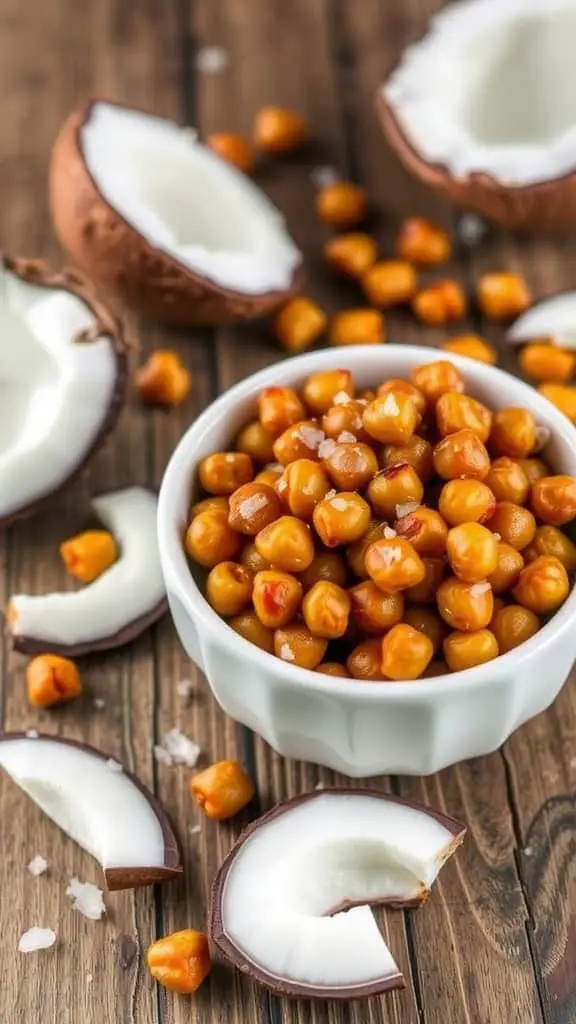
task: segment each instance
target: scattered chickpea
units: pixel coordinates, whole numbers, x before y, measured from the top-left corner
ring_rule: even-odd
[[[453,434],[465,429],[470,430],[485,444],[489,438],[492,422],[492,414],[486,406],[467,395],[455,392],[449,392],[441,396],[436,403],[436,420],[439,433],[443,437]]]
[[[360,279],[364,272],[376,261],[378,249],[375,240],[366,233],[356,232],[331,238],[324,246],[324,259],[331,269],[344,276],[354,279]]]
[[[208,940],[205,934],[191,929],[187,929],[172,933],[156,941],[149,946],[146,956],[147,964],[152,977],[165,988],[180,994],[191,994],[195,992],[211,971],[211,964]]]
[[[332,320],[329,332],[329,344],[336,346],[367,344],[379,344],[386,341],[386,325],[382,313],[375,309],[367,308],[352,308],[335,314]]]
[[[354,383],[350,371],[342,369],[319,371],[311,375],[304,384],[301,394],[303,401],[311,412],[317,415],[325,413],[332,407],[336,395],[348,394],[352,400],[354,396]]]
[[[412,466],[423,483],[427,482],[433,474],[434,469],[433,462],[433,453],[431,444],[425,439],[416,434],[400,445],[386,445],[381,454],[381,459],[384,469],[396,465],[407,464]]]
[[[448,528],[445,521],[437,510],[422,506],[402,516],[395,521],[394,525],[397,535],[409,540],[412,545],[421,557],[442,557],[446,552],[446,546],[448,534]]]
[[[249,456],[254,462],[262,464],[270,463],[274,460],[273,445],[273,438],[269,431],[265,428],[259,420],[255,420],[245,426],[238,435],[235,443],[237,450]]]
[[[117,560],[118,554],[117,544],[112,534],[102,530],[90,530],[82,533],[61,543],[59,548],[60,554],[68,573],[84,583],[90,583],[102,574]]]
[[[294,618],[301,604],[303,590],[302,585],[293,575],[276,570],[263,570],[254,576],[252,598],[255,611],[261,623],[268,628],[275,629],[288,624]]]
[[[321,221],[337,229],[348,230],[355,227],[365,219],[368,211],[368,205],[365,193],[363,189],[351,182],[343,181],[338,181],[325,186],[318,191],[315,205],[317,215]]]
[[[495,348],[478,335],[469,334],[455,337],[442,344],[441,348],[445,351],[464,356],[489,365],[495,365],[498,360],[498,355]]]
[[[469,583],[454,577],[449,577],[440,584],[437,594],[438,609],[442,617],[453,630],[469,632],[485,628],[490,622],[493,612],[493,597],[490,585],[487,581]]]
[[[562,526],[573,520],[576,516],[576,478],[565,474],[559,474],[539,478],[531,487],[531,506],[534,513],[542,522],[555,526]]]
[[[545,397],[561,412],[572,422],[576,424],[576,386],[568,386],[550,383],[544,383],[539,386],[538,390]]]
[[[314,557],[314,545],[310,527],[294,516],[282,516],[261,530],[256,536],[255,541],[257,552],[275,568],[288,573],[303,571],[309,567]]]
[[[313,670],[321,663],[325,655],[327,647],[327,640],[313,635],[304,625],[294,624],[276,630],[274,634],[274,652],[279,659],[299,667]]]
[[[289,428],[301,422],[305,416],[305,410],[299,396],[292,388],[284,387],[269,387],[262,390],[258,398],[258,409],[260,422],[271,435],[276,438]]]
[[[403,621],[419,631],[424,633],[432,642],[435,654],[437,653],[444,639],[448,633],[448,628],[436,610],[424,606],[412,605],[405,612]]]
[[[508,320],[514,318],[527,309],[532,300],[530,292],[524,279],[520,275],[513,273],[485,273],[480,277],[477,287],[477,301],[483,315],[492,320]]]
[[[346,662],[347,671],[352,678],[362,681],[382,681],[382,646],[380,637],[373,637],[363,641],[356,646],[349,655]]]
[[[309,459],[299,459],[286,466],[276,485],[276,490],[281,501],[288,509],[292,515],[307,521],[311,520],[316,506],[331,488],[331,484],[325,469],[319,463]]]
[[[497,640],[500,654],[504,654],[530,639],[540,629],[540,622],[537,615],[529,609],[517,604],[510,604],[497,611],[492,620],[491,627]]]
[[[82,693],[82,685],[80,675],[76,665],[72,660],[46,652],[31,659],[27,666],[26,673],[27,694],[29,703],[34,707],[47,708],[74,700]]]
[[[489,528],[493,533],[498,534],[503,541],[521,552],[532,540],[536,529],[536,523],[533,515],[528,509],[507,501],[496,503],[494,511],[489,521]]]
[[[349,678],[348,673],[344,665],[336,662],[323,662],[313,671],[326,675],[343,678]]]
[[[373,581],[365,581],[350,589],[351,609],[352,620],[366,633],[381,633],[402,620],[404,613],[404,597],[400,594],[388,594],[379,589]]]
[[[463,377],[455,366],[447,360],[439,360],[415,367],[410,374],[410,381],[425,397],[430,406],[434,406],[441,396],[449,392],[465,392],[465,383]]]
[[[373,449],[364,443],[356,442],[342,442],[337,445],[323,462],[325,468],[333,484],[337,489],[350,491],[356,489],[360,490],[370,482],[378,472],[378,461]]]
[[[231,494],[244,484],[252,480],[254,473],[252,461],[247,454],[240,452],[216,452],[202,459],[198,468],[198,477],[200,485],[208,494],[220,496],[227,496]]]
[[[241,764],[232,760],[224,760],[215,763],[192,776],[189,783],[190,792],[208,818],[219,821],[231,818],[242,810],[254,797],[254,784]]]
[[[325,331],[327,324],[327,317],[321,308],[312,300],[304,296],[297,296],[287,301],[274,317],[273,326],[273,331],[281,346],[289,353],[297,353],[305,351],[313,345]]]
[[[422,501],[424,490],[422,482],[413,467],[406,464],[394,465],[377,473],[370,482],[367,489],[367,497],[376,515],[388,520],[395,519],[398,515],[397,509],[407,503],[417,505]]]
[[[506,456],[501,456],[493,461],[484,482],[489,486],[498,502],[508,501],[522,506],[527,500],[530,488],[530,483],[519,461],[510,458]]]
[[[447,323],[460,319],[466,312],[466,300],[461,286],[455,281],[446,279],[424,288],[415,295],[412,301],[412,309],[416,316],[425,324],[441,326]]]
[[[457,526],[464,523],[474,522],[482,524],[492,519],[496,505],[494,495],[488,486],[480,480],[474,479],[455,479],[447,482],[443,487],[440,494],[438,509],[441,515],[450,526]]]
[[[313,516],[313,524],[320,539],[325,546],[329,548],[352,543],[360,538],[366,531],[370,523],[371,515],[371,508],[364,499],[353,491],[342,491],[331,497],[324,498],[315,508]]]
[[[191,391],[192,383],[192,375],[185,367],[177,353],[169,350],[159,349],[151,353],[144,365],[136,372],[135,383],[142,400],[150,404],[175,407],[181,404]]]
[[[410,542],[399,537],[389,539],[383,538],[370,545],[365,555],[365,564],[367,573],[380,589],[389,594],[393,594],[414,586],[422,581],[425,575],[425,567],[422,560]]]
[[[231,561],[223,561],[214,566],[209,573],[206,583],[206,594],[209,604],[220,616],[227,617],[239,615],[251,601],[253,586],[253,573],[244,565]]]
[[[576,568],[576,545],[564,532],[552,525],[542,525],[537,528],[532,542],[525,548],[523,553],[526,561],[530,562],[540,555],[554,556],[562,563],[568,572],[574,572]]]
[[[524,346],[519,355],[519,363],[525,374],[535,380],[543,382],[564,383],[571,377],[575,369],[575,360],[574,353],[549,343],[535,343]]]
[[[321,551],[316,555],[308,568],[299,577],[305,590],[309,590],[315,583],[323,580],[334,583],[341,587],[345,587],[348,577],[347,567],[341,556],[335,552],[329,552]]]
[[[365,271],[361,278],[361,283],[364,293],[370,304],[380,309],[387,309],[409,302],[416,293],[418,286],[418,275],[411,264],[401,260],[383,260],[375,263]]]
[[[242,534],[249,535],[255,535],[261,530],[280,516],[280,501],[274,489],[267,484],[252,482],[239,487],[230,497],[229,506],[228,523],[233,529]]]
[[[396,243],[396,250],[400,258],[419,265],[428,266],[441,264],[450,259],[452,248],[450,240],[446,232],[441,228],[423,217],[413,216],[403,221]]]
[[[246,611],[229,620],[229,626],[242,637],[268,653],[273,653],[274,649],[274,634],[272,630],[261,623],[255,611]]]
[[[490,443],[491,447],[497,455],[504,455],[513,458],[526,458],[533,452],[537,442],[537,427],[533,416],[527,409],[511,407],[497,411],[493,416]]]
[[[240,134],[227,132],[210,133],[206,140],[206,145],[219,156],[245,174],[251,174],[254,169],[254,158],[251,147],[247,139]]]
[[[351,599],[348,592],[333,582],[323,580],[315,583],[304,597],[302,608],[304,620],[308,628],[313,635],[327,639],[336,639],[343,636],[347,629],[351,605]]]
[[[449,634],[444,641],[443,650],[447,665],[452,672],[463,671],[478,666],[496,658],[500,652],[497,638],[491,630],[484,628],[471,632],[455,631]]]
[[[427,667],[434,654],[434,644],[427,634],[405,623],[399,623],[390,630],[382,639],[382,672],[387,678],[398,681],[417,679]]]
[[[556,558],[552,556],[539,556],[526,565],[521,572],[513,592],[514,596],[519,603],[539,615],[543,615],[556,611],[567,598],[570,587],[569,579],[564,565]]]
[[[503,541],[497,541],[497,558],[495,570],[486,575],[495,596],[510,590],[517,581],[520,573],[524,566],[524,559],[522,554],[515,548]]]
[[[271,154],[282,154],[299,150],[307,139],[307,129],[305,119],[298,113],[292,110],[275,106],[268,106],[262,108],[256,115],[253,132],[255,145],[260,151]]]
[[[240,549],[241,541],[240,535],[230,527],[222,513],[206,511],[194,516],[186,531],[184,542],[185,551],[190,558],[207,568],[212,568],[220,561],[234,559]]]
[[[470,583],[478,582],[489,577],[496,569],[498,565],[498,543],[493,533],[485,527],[475,522],[469,522],[458,525],[450,530],[446,542],[446,549],[449,563],[456,577]]]
[[[364,426],[369,435],[384,444],[403,444],[411,438],[419,423],[419,416],[415,405],[412,399],[404,393],[399,391],[391,391],[386,394],[377,398],[366,406],[363,416]]]

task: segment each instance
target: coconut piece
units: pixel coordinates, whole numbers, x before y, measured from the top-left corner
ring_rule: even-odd
[[[545,339],[551,343],[566,349],[576,350],[576,291],[567,291],[536,302],[512,324],[506,335],[506,340],[512,345],[524,344],[537,339]]]
[[[440,867],[462,841],[466,829],[456,821],[437,812],[373,790],[337,788],[305,794],[277,806],[246,828],[219,870],[213,887],[210,920],[210,936],[223,954],[239,968],[280,995],[341,999],[370,995],[405,985],[402,976],[383,940],[368,905],[383,904],[404,908],[418,906],[426,897]]]
[[[149,790],[126,767],[122,771],[110,770],[108,755],[76,741],[43,735],[31,741],[24,733],[6,733],[0,736],[0,765],[61,829],[99,862],[103,869],[106,886],[110,890],[133,888],[175,878],[182,873],[179,846],[166,814]]]
[[[92,883],[84,883],[74,876],[71,880],[66,890],[66,895],[70,897],[73,901],[73,909],[77,910],[85,917],[92,920],[99,920],[106,911],[102,891]]]
[[[77,591],[57,592],[34,596],[22,594],[12,596],[9,603],[8,626],[14,649],[25,653],[41,653],[47,649],[63,656],[76,657],[94,651],[103,651],[129,643],[165,613],[167,605],[156,533],[157,496],[144,487],[132,487],[100,495],[93,500],[92,506],[97,516],[114,535],[120,549],[120,556],[114,564],[90,584]]]
[[[378,92],[377,107],[386,136],[405,166],[420,179],[471,210],[513,228],[568,229],[576,222],[576,128],[573,115],[576,93],[571,42],[576,30],[576,11],[571,0],[465,0],[448,5],[431,19],[427,33],[420,41],[406,48],[397,67]]]
[[[28,863],[27,868],[31,874],[37,877],[42,875],[47,869],[48,863],[44,857],[38,854]]]
[[[37,510],[46,500],[67,486],[81,471],[115,425],[125,396],[127,376],[126,342],[121,326],[92,295],[88,286],[72,271],[55,272],[44,261],[5,257],[0,257],[0,323],[2,342],[0,369],[3,382],[0,423],[0,527]]]
[[[285,230],[284,219],[254,182],[201,143],[195,133],[169,120],[117,104],[93,100],[75,110],[64,123],[53,150],[50,171],[50,203],[55,232],[75,262],[94,280],[128,305],[168,322],[216,324],[262,316],[272,311],[301,285],[301,255]]]
[[[56,934],[52,929],[33,926],[21,935],[18,946],[19,951],[23,953],[28,953],[43,949],[49,948],[54,945],[56,938]]]
[[[164,735],[162,744],[155,745],[154,754],[157,761],[165,765],[184,764],[190,767],[195,767],[201,752],[200,746],[177,729],[174,728]]]

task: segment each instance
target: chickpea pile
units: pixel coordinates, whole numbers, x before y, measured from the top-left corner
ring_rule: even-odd
[[[520,407],[494,411],[466,393],[465,379],[450,362],[441,360],[414,368],[409,379],[386,379],[369,391],[358,390],[348,369],[321,371],[309,376],[300,389],[269,387],[259,395],[257,417],[241,430],[231,451],[209,454],[198,466],[198,483],[205,496],[193,505],[184,543],[188,558],[208,570],[205,591],[210,605],[240,635],[288,664],[335,676],[374,681],[409,680],[467,669],[488,661],[528,640],[567,598],[576,566],[576,546],[561,529],[576,517],[576,478],[555,473],[537,456],[538,428],[530,412]]]

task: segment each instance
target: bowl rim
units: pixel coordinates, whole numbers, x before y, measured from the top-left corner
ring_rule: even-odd
[[[257,668],[280,675],[292,687],[342,698],[400,703],[449,694],[462,685],[469,687],[499,685],[502,673],[493,671],[496,664],[509,674],[515,674],[526,661],[550,648],[567,629],[576,614],[576,584],[563,605],[537,633],[518,647],[486,663],[462,671],[408,681],[371,681],[334,677],[292,665],[263,650],[239,635],[211,608],[190,571],[182,543],[182,526],[177,520],[175,494],[181,492],[184,479],[191,486],[191,468],[195,465],[194,450],[207,433],[229,413],[231,408],[254,397],[261,388],[277,384],[286,385],[319,370],[345,367],[353,373],[365,363],[371,363],[377,355],[408,356],[416,362],[449,361],[470,378],[489,388],[492,381],[511,390],[511,403],[529,408],[561,437],[573,454],[576,470],[576,428],[551,403],[528,384],[504,370],[457,354],[422,345],[387,343],[381,346],[358,345],[324,349],[280,361],[250,375],[226,390],[208,406],[188,428],[173,451],[163,475],[159,494],[157,526],[162,566],[168,590],[173,590],[195,623],[212,635],[217,631],[216,642],[244,661],[252,660]]]

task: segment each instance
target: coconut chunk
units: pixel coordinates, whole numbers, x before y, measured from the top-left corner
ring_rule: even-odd
[[[523,314],[517,318],[506,334],[507,341],[513,345],[522,344],[538,339],[545,338],[554,344],[567,349],[576,349],[576,291],[568,291],[547,298],[536,303]]]
[[[49,948],[56,942],[56,934],[52,929],[33,926],[21,935],[18,946],[19,953],[27,953]]]
[[[86,882],[82,882],[77,878],[73,876],[66,890],[66,895],[70,897],[73,901],[72,907],[88,919],[99,920],[106,911],[102,890],[92,883]]]
[[[189,703],[193,693],[194,685],[192,681],[188,679],[183,679],[178,682],[176,686],[176,692],[184,704],[185,703]]]
[[[37,855],[28,863],[27,867],[28,871],[33,875],[38,877],[47,871],[48,863],[42,855]]]
[[[155,758],[160,762],[167,765],[180,764],[185,764],[191,767],[195,767],[201,752],[199,745],[175,728],[164,735],[162,744],[154,747]]]

